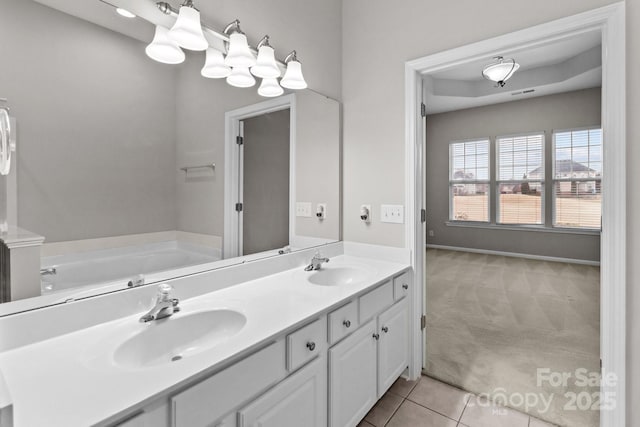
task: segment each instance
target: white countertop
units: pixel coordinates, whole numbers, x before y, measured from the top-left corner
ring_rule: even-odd
[[[319,286],[310,284],[304,280],[305,272],[298,268],[271,275],[179,302],[182,310],[167,321],[198,311],[224,308],[239,311],[246,316],[247,322],[241,331],[220,345],[188,356],[177,362],[146,368],[127,368],[116,365],[111,355],[117,345],[140,331],[153,325],[139,323],[140,313],[54,338],[0,353],[0,364],[13,404],[15,427],[61,426],[69,427],[93,425],[122,414],[133,406],[149,403],[156,398],[217,370],[245,356],[282,333],[293,329],[339,305],[346,300],[364,292],[382,281],[407,269],[408,265],[346,255],[331,258],[328,268],[344,265],[360,265],[372,273],[359,283],[336,286]]]

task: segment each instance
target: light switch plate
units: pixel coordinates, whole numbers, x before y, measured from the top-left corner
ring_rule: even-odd
[[[297,202],[296,205],[296,216],[299,217],[310,217],[312,216],[311,212],[312,208],[312,206],[311,202]]]
[[[404,209],[403,205],[381,205],[380,221],[386,223],[396,223],[400,224],[404,223]]]

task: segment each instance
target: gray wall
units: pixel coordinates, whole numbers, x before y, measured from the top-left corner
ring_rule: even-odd
[[[175,92],[175,71],[168,67],[163,67],[146,57],[142,43],[30,1],[18,0],[3,0],[0,18],[0,56],[4,60],[0,71],[0,97],[7,97],[18,124],[18,163],[19,225],[45,236],[48,242],[100,237],[175,229],[175,179],[165,171],[175,169]]]
[[[487,137],[494,143],[496,136],[541,131],[545,131],[545,167],[550,172],[552,165],[552,136],[554,130],[600,125],[601,107],[600,88],[590,89],[438,114],[427,116],[426,159],[426,186],[427,229],[434,232],[434,237],[426,236],[428,244],[512,252],[596,261],[600,258],[600,235],[592,235],[537,231],[518,231],[452,226],[444,224],[449,220],[449,145],[450,141]],[[547,179],[545,191],[545,220],[549,226],[552,220],[551,181]],[[495,219],[496,209],[495,193],[492,188],[490,208],[491,217]],[[491,165],[495,170],[495,157],[491,157]]]

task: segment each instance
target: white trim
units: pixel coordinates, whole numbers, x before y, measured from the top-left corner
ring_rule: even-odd
[[[412,250],[412,262],[415,272],[416,283],[424,284],[424,276],[421,258],[426,245],[421,244],[424,234],[422,225],[415,222],[416,214],[422,206],[423,167],[415,158],[421,154],[424,133],[419,124],[421,76],[514,50],[537,46],[589,31],[598,30],[602,32],[603,73],[602,96],[602,127],[607,141],[603,146],[603,228],[601,242],[601,351],[603,371],[617,375],[617,383],[611,387],[602,388],[601,392],[614,393],[616,404],[614,408],[600,412],[601,427],[617,427],[626,425],[626,177],[626,147],[625,2],[614,4],[497,37],[409,61],[405,65],[405,127],[406,149],[406,200],[407,208],[406,247]],[[422,299],[423,286],[414,286],[414,299]],[[412,327],[412,343],[423,337]],[[414,366],[410,364],[410,376],[414,377]],[[414,364],[416,355],[412,354]]]
[[[557,262],[575,264],[594,266],[600,266],[600,262],[595,261],[567,258],[547,256],[529,254],[510,252],[489,250],[481,249],[458,247],[442,245],[426,244],[427,249],[438,249],[462,252],[466,252],[491,255],[529,259],[543,261]]]
[[[544,225],[538,225],[524,224],[520,225],[514,224],[490,224],[482,222],[460,221],[446,221],[445,226],[456,227],[479,228],[498,230],[515,231],[523,231],[542,232],[566,234],[590,235],[597,236],[601,234],[600,229],[575,228],[561,227],[551,227]]]
[[[230,111],[225,113],[225,169],[224,192],[224,222],[223,255],[224,259],[241,256],[242,245],[241,236],[238,232],[240,224],[235,208],[240,189],[238,178],[240,174],[240,163],[239,152],[236,148],[236,137],[242,120],[261,115],[290,108],[290,135],[289,216],[289,241],[291,242],[295,235],[295,179],[296,171],[295,164],[296,150],[296,101],[295,94],[290,94]]]

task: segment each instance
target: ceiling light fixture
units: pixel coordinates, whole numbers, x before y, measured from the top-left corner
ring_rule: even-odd
[[[186,57],[180,47],[191,50],[206,50],[205,64],[201,70],[201,75],[208,78],[226,78],[227,83],[233,86],[245,88],[254,86],[256,82],[255,76],[263,79],[258,91],[259,95],[269,97],[278,96],[284,93],[283,87],[296,90],[306,88],[307,84],[302,74],[301,65],[296,56],[296,51],[292,51],[283,61],[277,60],[268,36],[263,37],[255,50],[248,44],[247,37],[240,27],[240,23],[237,19],[231,23],[221,32],[201,23],[200,12],[194,7],[193,0],[184,0],[178,11],[168,3],[163,1],[155,3],[159,10],[165,14],[177,18],[171,30],[157,26],[155,39],[147,48],[147,55],[158,61],[166,63],[181,63]],[[286,68],[285,75],[278,84],[278,79]],[[213,44],[210,46],[205,36],[205,32]],[[218,46],[215,41],[222,42]]]
[[[169,38],[169,31],[167,28],[160,26],[156,26],[155,35],[153,40],[145,49],[146,54],[151,58],[159,62],[167,64],[177,64],[182,63],[185,59],[185,55],[176,42]]]
[[[520,65],[512,58],[504,58],[501,56],[494,57],[495,62],[485,66],[482,72],[483,77],[491,81],[496,82],[496,87],[504,87],[507,80],[512,77],[515,72],[519,69]]]
[[[136,15],[129,11],[125,9],[121,8],[117,7],[119,8],[116,8],[116,12],[120,15],[127,18],[135,18],[136,16]]]
[[[301,68],[301,63],[297,59],[297,54],[295,50],[285,57],[285,63],[287,67],[285,74],[280,83],[282,87],[296,90],[303,89],[307,88],[307,84],[303,76]]]
[[[169,37],[182,47],[189,50],[200,51],[205,50],[210,46],[204,36],[200,20],[200,14],[199,10],[195,8],[192,0],[185,0],[179,10],[178,18],[169,32]]]

